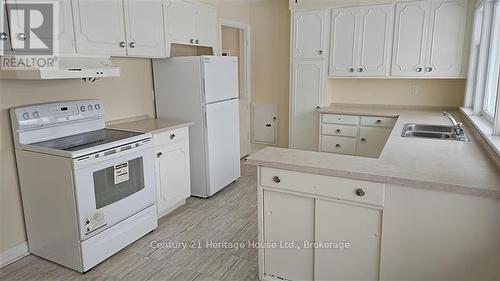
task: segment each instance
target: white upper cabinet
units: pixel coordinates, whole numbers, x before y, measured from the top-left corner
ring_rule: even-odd
[[[74,54],[76,51],[74,41],[74,37],[73,20],[70,0],[61,0],[56,2],[58,5],[57,10],[59,13],[57,28],[53,35],[38,35],[30,31],[29,27],[25,26],[24,17],[24,10],[20,9],[9,10],[10,24],[9,23],[11,38],[11,46],[14,52],[22,54],[31,52],[25,44],[29,41],[32,45],[35,41],[30,41],[30,36],[36,36],[43,41],[50,42],[54,44],[52,47],[54,54]],[[9,0],[9,4],[12,5],[22,4],[23,2],[31,4],[37,2],[45,3],[48,1],[40,0]],[[39,46],[35,45],[30,48],[43,48],[44,46]]]
[[[392,35],[393,11],[393,5],[389,4],[385,5],[364,6],[349,8],[340,8],[332,10],[332,20],[329,76],[333,77],[354,77],[358,76],[369,77],[379,77],[388,76]]]
[[[166,43],[169,45],[173,43],[178,44],[193,45],[197,46],[214,47],[217,45],[218,35],[218,22],[217,13],[215,9],[211,7],[196,3],[187,1],[178,1],[168,0],[164,2],[165,16],[165,33]]]
[[[103,55],[126,56],[126,43],[124,23],[124,19],[123,4],[121,0],[108,0],[104,1],[90,0],[73,0],[73,7],[75,34],[78,54]]]
[[[468,5],[466,0],[430,0],[428,1],[404,2],[396,4],[395,39],[393,49],[392,76],[407,77],[459,77],[463,75],[463,55],[464,37]]]
[[[332,9],[332,16],[330,54],[330,63],[329,72],[330,76],[354,76],[358,44],[359,8],[341,8],[341,9]]]
[[[5,4],[3,0],[0,0],[0,18],[1,16],[0,25],[0,55],[2,55],[10,52],[11,48],[10,42],[10,33],[8,29],[6,13]]]
[[[466,0],[436,0],[431,3],[429,33],[427,54],[425,71],[434,76],[465,76],[465,70],[463,66],[464,58],[463,59],[464,42],[464,38],[466,26],[466,21],[468,5]]]
[[[293,44],[292,49],[292,54],[293,58],[326,58],[326,46],[327,42],[326,38],[327,34],[326,30],[327,28],[327,10],[315,11],[297,12],[293,14],[292,39]]]
[[[165,44],[163,22],[163,9],[162,0],[124,0],[125,25],[127,44],[127,53],[129,56],[152,57],[165,57]]]

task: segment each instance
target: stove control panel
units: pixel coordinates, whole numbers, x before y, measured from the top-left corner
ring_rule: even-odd
[[[82,121],[101,118],[104,118],[104,107],[102,102],[98,100],[78,100],[76,101],[72,101],[40,104],[21,107],[13,109],[13,116],[20,130],[34,128],[38,127],[55,125],[72,121]]]

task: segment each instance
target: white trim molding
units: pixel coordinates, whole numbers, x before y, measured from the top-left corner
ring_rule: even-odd
[[[0,268],[2,268],[20,259],[29,254],[27,241],[26,243],[26,241],[15,246],[1,252],[0,253]]]

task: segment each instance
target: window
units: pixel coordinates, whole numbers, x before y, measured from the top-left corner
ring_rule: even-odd
[[[499,5],[497,1],[494,9],[492,27],[490,47],[489,53],[488,68],[485,91],[484,101],[483,114],[490,122],[494,122],[497,101],[498,95],[500,63],[500,16]]]

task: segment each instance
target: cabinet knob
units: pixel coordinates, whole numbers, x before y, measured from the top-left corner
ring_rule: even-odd
[[[194,39],[190,39],[190,43],[194,43]]]
[[[282,182],[281,181],[280,177],[278,176],[274,176],[273,178],[273,182],[278,183]]]
[[[415,70],[417,72],[422,72],[423,69],[420,67],[416,67]]]
[[[351,67],[352,68],[350,68],[347,70],[352,73],[356,70],[355,69]]]
[[[27,37],[25,33],[19,33],[18,36],[19,39],[24,41],[27,40]]]
[[[321,49],[316,52],[320,55],[324,54],[323,53],[323,49],[322,51]]]
[[[382,122],[382,120],[378,119],[380,120],[376,120],[375,123],[377,124],[381,124]]]
[[[121,48],[125,48],[126,47],[126,43],[123,41],[122,40],[119,44],[119,45]]]
[[[195,42],[197,44],[199,44],[199,39],[196,39]]]
[[[363,72],[365,70],[362,68],[358,68],[358,72]]]
[[[131,48],[135,48],[136,44],[135,42],[130,42],[129,45]]]
[[[361,138],[361,142],[366,142],[367,139],[365,138]]]
[[[6,41],[8,38],[8,36],[6,32],[1,32],[0,35],[0,41]]]
[[[321,109],[321,106],[317,105],[313,108],[315,108],[317,110]]]
[[[158,152],[156,155],[157,158],[161,158],[162,156],[162,152]]]
[[[335,146],[336,148],[340,148],[342,146],[340,144],[336,144]]]
[[[364,188],[359,188],[358,190],[357,188],[355,192],[357,196],[361,197],[365,196],[366,193],[365,192],[363,189]]]
[[[341,129],[337,129],[336,132],[338,135],[341,131]]]
[[[426,72],[430,72],[434,69],[432,67],[428,67],[424,70],[426,70]]]
[[[171,140],[175,139],[176,135],[174,134],[170,134],[170,137],[169,135],[170,140]]]

